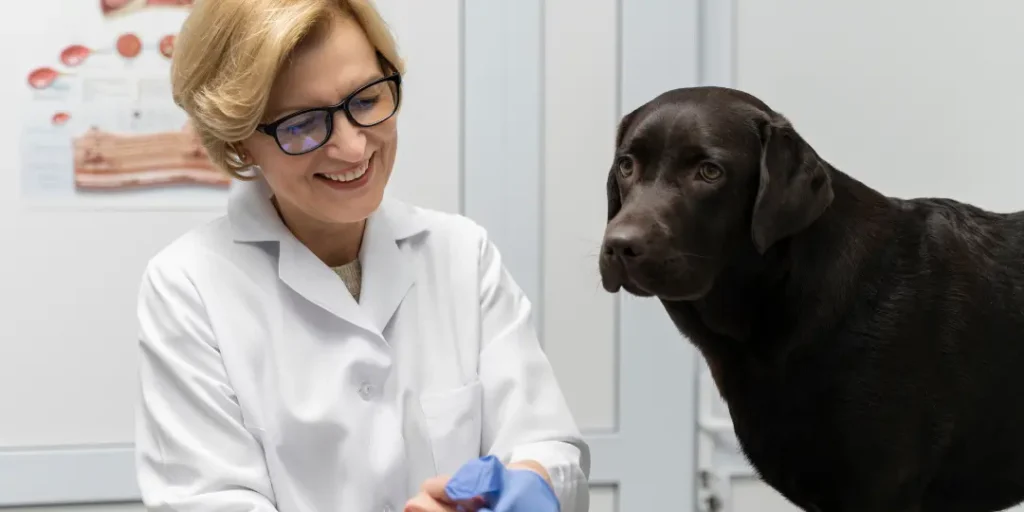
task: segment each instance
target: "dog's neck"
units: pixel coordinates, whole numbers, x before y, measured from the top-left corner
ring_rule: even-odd
[[[894,209],[888,198],[836,169],[830,169],[835,196],[829,208],[805,231],[777,243],[762,256],[755,251],[753,245],[739,252],[717,277],[714,287],[701,299],[691,302],[663,302],[669,315],[707,356],[723,351],[740,351],[748,355],[773,360],[784,359],[788,353],[802,344],[811,342],[824,331],[833,328],[852,298],[856,277],[875,253],[885,223],[890,222]]]

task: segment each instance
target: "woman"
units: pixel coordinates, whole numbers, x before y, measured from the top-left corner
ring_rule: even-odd
[[[465,218],[382,199],[394,163],[403,64],[385,24],[368,0],[218,0],[197,2],[177,40],[172,75],[174,100],[188,113],[213,161],[238,178],[225,216],[182,236],[150,260],[142,281],[138,311],[141,327],[141,398],[137,435],[138,478],[146,506],[160,510],[339,511],[456,510],[446,490],[447,477],[484,454],[496,455],[508,473],[533,475],[556,497],[563,512],[588,510],[589,454],[529,322],[530,304],[503,267],[500,255],[482,228]]]

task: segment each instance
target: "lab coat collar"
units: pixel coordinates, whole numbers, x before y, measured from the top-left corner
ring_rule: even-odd
[[[362,267],[362,289],[359,304],[355,301],[340,278],[291,233],[280,218],[271,201],[272,192],[262,176],[249,181],[235,181],[228,203],[228,217],[235,242],[243,243],[276,242],[279,248],[278,273],[283,282],[303,297],[335,315],[382,337],[382,333],[415,280],[413,264],[400,245],[401,241],[427,230],[426,221],[414,208],[400,201],[386,197],[376,211],[368,218],[359,255]]]
[[[234,239],[239,242],[255,242],[280,241],[284,238],[294,238],[281,220],[271,201],[272,192],[262,175],[258,176],[248,181],[235,180],[230,190],[228,204],[228,216]],[[376,220],[381,224],[386,224],[397,242],[425,231],[428,227],[423,217],[411,206],[401,201],[389,197],[385,193],[385,198],[369,220],[367,230]]]

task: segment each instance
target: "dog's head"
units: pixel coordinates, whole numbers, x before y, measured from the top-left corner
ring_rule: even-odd
[[[618,127],[614,160],[607,178],[608,219],[599,263],[604,289],[614,293],[621,288],[640,296],[656,296],[665,300],[697,300],[709,291],[722,268],[741,254],[763,254],[777,242],[808,227],[834,199],[827,166],[781,115],[750,94],[725,88],[699,87],[668,91],[625,116]]]

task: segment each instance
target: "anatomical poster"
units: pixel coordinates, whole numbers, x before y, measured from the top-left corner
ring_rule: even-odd
[[[53,3],[52,10],[45,14],[52,21],[33,32],[37,41],[27,44],[32,56],[22,82],[26,97],[21,113],[20,182],[23,200],[32,204],[91,209],[200,209],[222,206],[230,180],[212,164],[183,111],[171,100],[170,67],[176,36],[194,0],[37,0],[36,4]]]

